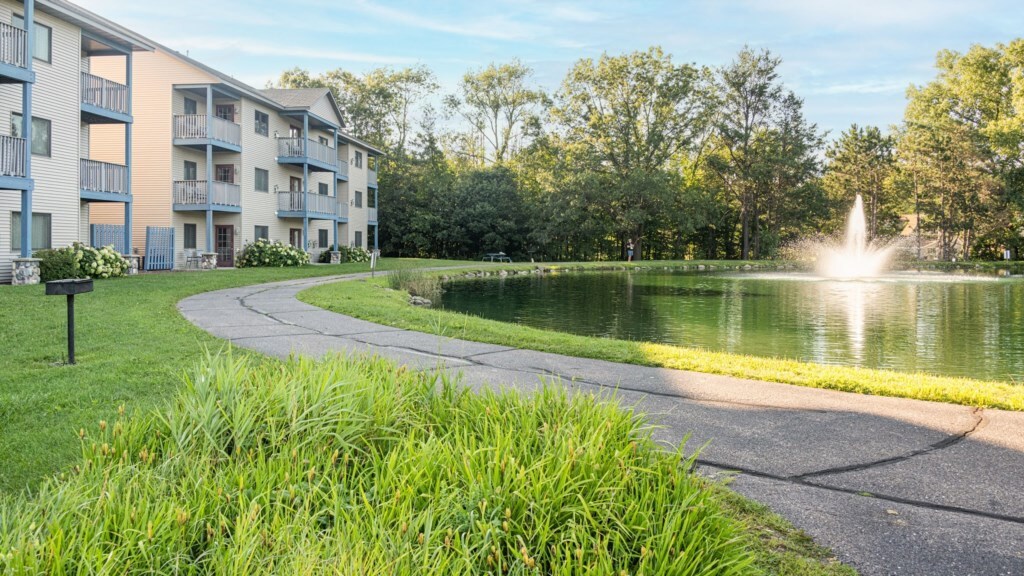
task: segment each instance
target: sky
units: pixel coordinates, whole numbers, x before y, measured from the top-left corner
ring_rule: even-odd
[[[556,90],[568,69],[579,59],[629,52],[658,44],[677,61],[714,67],[728,64],[742,47],[766,48],[782,58],[781,80],[805,101],[805,116],[835,137],[851,124],[887,126],[899,122],[904,111],[906,87],[933,79],[935,55],[941,48],[965,52],[972,44],[995,45],[1024,35],[1024,10],[1016,0],[759,0],[614,1],[522,0],[425,2],[416,0],[380,2],[361,0],[217,0],[74,0],[82,6],[259,88],[288,68],[298,66],[316,73],[340,67],[358,73],[377,67],[425,64],[436,73],[443,93],[454,92],[462,75],[469,70],[518,58],[533,68],[535,83],[550,91]]]

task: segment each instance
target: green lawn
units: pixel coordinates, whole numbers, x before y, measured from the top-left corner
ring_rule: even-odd
[[[867,394],[892,396],[1013,410],[1024,410],[1024,387],[1008,383],[860,368],[822,365],[790,360],[740,355],[667,345],[582,336],[543,330],[495,321],[459,313],[409,306],[406,292],[389,290],[385,278],[370,282],[332,284],[309,289],[299,294],[301,300],[326,309],[387,325],[470,340],[617,362],[672,368]],[[640,267],[703,266],[720,269],[743,267],[747,262],[642,262]],[[608,267],[608,264],[591,263],[566,265],[557,268],[588,269]],[[537,267],[529,264],[506,265],[501,268],[508,270],[523,270]],[[458,278],[467,271],[436,273]],[[772,266],[765,263],[749,263],[755,266]]]
[[[0,490],[9,492],[35,485],[41,477],[59,470],[78,455],[76,432],[114,414],[121,403],[131,410],[150,407],[170,396],[178,385],[181,373],[202,356],[204,347],[220,348],[224,343],[192,325],[177,312],[176,303],[187,296],[213,290],[274,281],[370,270],[367,263],[330,266],[310,266],[294,269],[247,269],[204,272],[144,274],[136,277],[95,281],[95,292],[76,298],[77,345],[75,366],[62,365],[66,352],[66,298],[44,296],[44,286],[0,286],[0,358],[4,358],[0,379]],[[380,269],[408,266],[445,266],[457,262],[390,259],[382,259]]]

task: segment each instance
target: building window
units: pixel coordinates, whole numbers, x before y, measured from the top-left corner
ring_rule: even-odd
[[[51,239],[51,215],[47,213],[34,213],[32,215],[32,250],[50,249],[52,246]],[[20,252],[21,248],[21,212],[11,212],[11,247],[13,252]]]
[[[329,188],[327,183],[319,183],[318,186],[318,190],[320,195],[328,195],[329,193]]]
[[[289,138],[302,138],[302,128],[294,125],[289,125]]]
[[[46,156],[51,156],[51,121],[32,116],[32,140],[31,151],[33,155]],[[22,136],[22,115],[19,113],[12,113],[11,120],[11,136],[21,138]]]
[[[318,232],[318,240],[320,248],[328,248],[328,230],[324,229],[320,229]]]
[[[354,163],[356,168],[362,168],[363,162],[363,155],[361,151],[355,151]]]
[[[197,101],[193,99],[186,97],[184,100],[184,110],[185,114],[189,115],[193,115],[197,114]]]
[[[367,208],[377,208],[377,194],[375,190],[373,194],[367,194]]]
[[[354,201],[354,205],[357,209],[362,207],[362,192],[360,191],[355,191]]]
[[[187,161],[187,159],[184,163],[184,180],[189,181],[193,181],[197,180],[197,163],[192,161]]]
[[[269,136],[269,115],[256,109],[255,114],[255,133],[265,136]]]
[[[34,22],[35,33],[34,37],[33,56],[34,58],[48,63],[51,62],[52,46],[52,29],[44,25]],[[23,30],[25,29],[24,16],[17,14],[12,14],[12,25]]]
[[[197,245],[197,228],[196,224],[184,224],[184,249],[196,249]]]
[[[256,225],[254,234],[256,240],[269,240],[269,230],[268,226],[264,226]]]
[[[268,170],[257,168],[255,170],[255,190],[259,192],[269,192],[269,174]]]
[[[329,147],[329,139],[324,136],[319,136],[318,139],[320,144],[326,147]]]
[[[362,235],[362,231],[354,231],[354,246],[359,248],[363,248]]]

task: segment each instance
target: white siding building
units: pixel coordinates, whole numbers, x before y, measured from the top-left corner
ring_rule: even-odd
[[[116,227],[105,230],[121,232],[113,241],[125,253],[131,250],[132,195],[130,185],[130,148],[132,124],[132,86],[90,73],[95,58],[107,60],[125,76],[131,68],[133,52],[154,49],[144,39],[126,29],[63,0],[30,0],[23,2],[0,0],[0,195],[0,282],[30,283],[38,280],[31,257],[33,250],[67,245],[75,241],[90,241],[89,209],[101,203],[116,206]],[[110,142],[103,155],[95,155],[90,144],[98,137]]]

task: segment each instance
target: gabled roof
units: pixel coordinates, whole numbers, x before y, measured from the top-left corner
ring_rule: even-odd
[[[347,133],[339,131],[337,135],[337,140],[344,142],[355,144],[367,150],[370,156],[385,156],[384,152],[378,148],[366,142]]]
[[[317,88],[300,88],[296,89],[276,88],[271,88],[260,90],[262,94],[288,108],[309,108],[325,95],[330,93],[329,89],[325,87]]]

